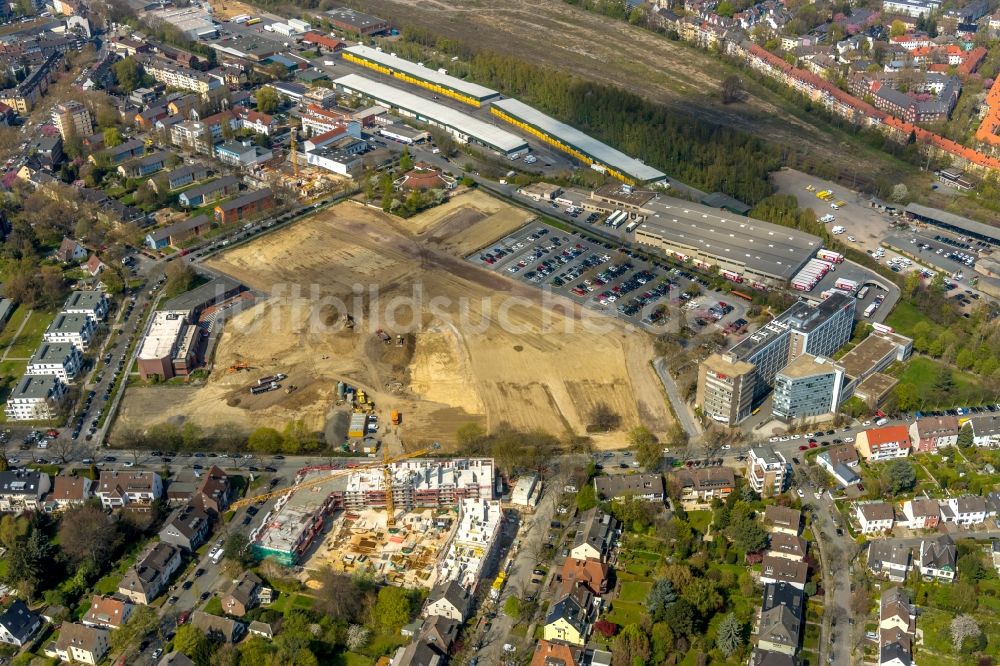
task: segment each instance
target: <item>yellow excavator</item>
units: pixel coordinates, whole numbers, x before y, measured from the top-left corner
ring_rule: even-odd
[[[241,499],[230,504],[229,509],[234,510],[259,502],[263,502],[292,492],[317,486],[327,483],[331,479],[346,475],[356,471],[378,467],[382,467],[386,492],[387,525],[391,527],[395,525],[395,508],[393,498],[391,464],[405,460],[420,457],[440,447],[436,442],[433,446],[391,457],[384,453],[381,461],[362,464],[354,468],[334,471],[330,474],[307,480],[297,484]]]

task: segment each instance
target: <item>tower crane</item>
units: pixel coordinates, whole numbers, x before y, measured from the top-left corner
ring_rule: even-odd
[[[385,483],[387,518],[389,526],[393,526],[395,522],[390,464],[422,456],[440,447],[437,443],[432,446],[396,456],[390,457],[385,453],[381,461],[363,464],[351,469],[340,470],[317,478],[307,480],[293,485],[241,499],[231,503],[228,509],[235,510],[254,503],[264,501],[300,490],[318,486],[326,483],[330,480],[360,470],[382,467]]]

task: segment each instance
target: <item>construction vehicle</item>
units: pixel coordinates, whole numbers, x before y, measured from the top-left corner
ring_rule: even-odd
[[[389,473],[388,466],[394,463],[423,456],[435,449],[441,448],[436,442],[433,446],[420,449],[416,451],[392,457],[384,456],[383,460],[369,463],[363,463],[351,469],[339,470],[327,475],[257,495],[247,497],[234,501],[229,505],[229,509],[234,511],[249,505],[262,502],[293,492],[327,483],[330,479],[350,474],[361,470],[384,466]],[[390,526],[395,524],[395,519],[392,514],[394,510],[394,504],[390,500],[387,504]],[[387,497],[391,497],[391,482],[386,488]]]
[[[298,389],[297,385],[291,384],[285,389],[286,394],[290,393]]]
[[[391,337],[381,329],[377,329],[375,333],[377,337],[381,340],[386,344],[390,343]]]
[[[354,329],[355,321],[352,315],[348,314],[346,316],[345,327],[349,329]]]
[[[228,368],[227,372],[231,374],[241,371],[248,371],[252,369],[250,365],[246,361],[240,360],[234,363]]]
[[[276,390],[280,388],[280,384],[276,382],[272,382],[263,385],[253,386],[250,389],[250,393],[253,395],[257,395],[265,393]]]
[[[391,423],[394,425],[399,425],[401,421],[401,416],[400,412],[396,410],[392,410],[390,417]]]

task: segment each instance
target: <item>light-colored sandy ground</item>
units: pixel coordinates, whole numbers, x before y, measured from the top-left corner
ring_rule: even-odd
[[[641,423],[660,433],[666,430],[672,418],[650,364],[652,340],[644,333],[627,330],[615,320],[585,311],[562,299],[544,307],[540,290],[467,264],[460,258],[530,220],[531,215],[477,192],[469,193],[414,220],[399,220],[352,203],[343,204],[210,260],[210,266],[272,296],[229,321],[221,338],[212,373],[205,386],[196,388],[156,387],[130,389],[124,403],[123,422],[156,410],[177,420],[189,418],[201,423],[235,422],[280,427],[291,419],[303,419],[310,428],[321,430],[335,399],[338,379],[363,388],[372,395],[381,414],[397,408],[405,417],[399,433],[408,447],[453,441],[458,426],[473,421],[492,429],[505,422],[521,428],[540,428],[557,435],[584,432],[592,406],[604,401],[622,416],[623,430]],[[298,390],[250,396],[247,388],[262,375],[284,371]],[[379,327],[393,336],[404,335],[404,345],[384,344],[373,334]],[[598,446],[621,446],[622,434],[598,437]],[[255,370],[230,374],[226,369],[238,360],[249,362]],[[352,312],[358,325],[348,331],[342,312]]]

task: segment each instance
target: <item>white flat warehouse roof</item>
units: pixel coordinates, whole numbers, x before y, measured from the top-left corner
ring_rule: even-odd
[[[419,119],[423,119],[453,129],[477,142],[494,148],[507,154],[528,148],[525,140],[505,130],[439,103],[434,102],[396,87],[387,85],[357,74],[350,74],[333,81],[337,86],[363,95],[374,100],[416,115]]]
[[[418,78],[464,94],[482,101],[499,95],[499,92],[485,87],[447,74],[443,74],[436,70],[388,53],[363,45],[354,45],[343,50],[354,55]]]
[[[586,134],[541,112],[526,104],[515,99],[508,99],[491,102],[493,106],[555,138],[587,155],[599,163],[615,169],[642,182],[655,182],[666,178],[666,174],[601,142]]]

